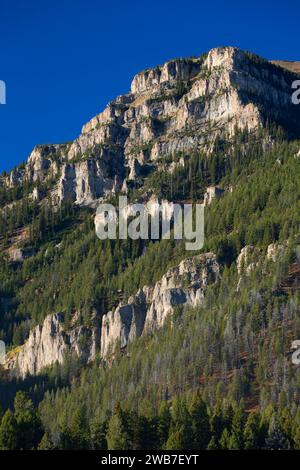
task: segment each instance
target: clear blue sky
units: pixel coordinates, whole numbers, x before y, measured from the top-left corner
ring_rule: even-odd
[[[26,158],[36,143],[56,143],[71,140],[78,135],[83,124],[103,109],[107,102],[116,96],[128,91],[132,77],[139,71],[175,57],[197,55],[219,45],[232,45],[253,51],[267,58],[300,60],[299,41],[300,0],[254,0],[250,1],[190,0],[112,0],[0,0],[0,80],[5,80],[7,87],[7,105],[0,105],[0,170],[9,169]]]

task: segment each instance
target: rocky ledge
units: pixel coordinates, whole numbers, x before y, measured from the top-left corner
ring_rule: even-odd
[[[23,378],[27,375],[35,375],[43,369],[56,363],[63,364],[67,354],[78,356],[84,363],[92,362],[98,353],[104,360],[119,348],[124,348],[129,342],[162,326],[168,316],[172,314],[177,307],[183,308],[188,306],[195,307],[202,302],[208,285],[217,281],[219,277],[219,266],[213,253],[208,253],[183,260],[179,265],[168,270],[166,274],[153,286],[145,286],[129,299],[127,303],[122,303],[115,309],[107,313],[98,322],[95,318],[93,329],[80,326],[66,329],[63,314],[48,315],[42,325],[36,327],[31,331],[28,339],[24,345],[8,353],[4,368],[9,370],[11,375]]]

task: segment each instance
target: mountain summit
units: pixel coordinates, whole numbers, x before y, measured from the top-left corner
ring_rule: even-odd
[[[252,54],[233,47],[215,48],[198,58],[176,59],[167,62],[163,65],[138,73],[133,79],[130,92],[109,103],[105,110],[83,126],[81,135],[72,143],[60,145],[39,145],[33,151],[24,167],[14,169],[1,183],[8,188],[27,182],[35,187],[38,181],[51,187],[51,197],[57,204],[69,199],[80,205],[90,205],[96,200],[126,188],[126,184],[139,179],[172,158],[171,170],[184,163],[180,156],[193,151],[211,152],[217,139],[229,140],[236,130],[253,130],[264,127],[268,121],[281,126],[292,135],[299,135],[299,109],[291,103],[292,85],[297,76]],[[44,195],[35,190],[31,196],[38,199]]]

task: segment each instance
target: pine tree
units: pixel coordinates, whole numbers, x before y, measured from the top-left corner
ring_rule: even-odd
[[[18,448],[18,429],[16,420],[13,413],[8,409],[3,416],[1,421],[0,430],[0,450],[14,450]]]
[[[51,450],[55,449],[55,447],[48,433],[46,432],[45,432],[38,446],[38,450]]]
[[[299,424],[296,428],[296,430],[293,437],[294,443],[294,448],[298,450],[300,450],[300,427]]]
[[[167,402],[162,400],[159,410],[158,420],[157,431],[159,443],[159,446],[162,447],[166,442],[168,438],[171,421],[171,415],[169,407]]]
[[[35,448],[38,444],[41,438],[42,433],[41,428],[41,424],[38,416],[35,409],[32,401],[25,392],[18,391],[15,397],[14,404],[14,415],[17,423],[18,435],[18,447],[22,449],[31,449]]]
[[[205,403],[198,392],[194,397],[192,401],[190,409],[191,421],[191,431],[192,429],[190,448],[193,449],[206,449],[211,437],[210,429],[209,418],[207,411],[207,407]]]
[[[69,438],[70,440],[68,448],[72,447],[71,448],[76,450],[83,449],[87,448],[87,437],[86,426],[82,408],[77,408],[75,412],[73,413],[72,418],[70,422],[69,429]]]
[[[285,450],[290,449],[290,443],[289,441],[280,428],[276,421],[275,417],[274,416],[271,420],[269,428],[268,436],[266,439],[266,447],[267,449],[276,450]]]
[[[107,443],[106,438],[107,428],[108,424],[107,421],[103,422],[98,419],[94,419],[91,423],[90,428],[90,435],[91,445],[93,449],[98,450],[107,450]]]
[[[232,444],[231,437],[230,433],[227,428],[225,428],[222,433],[220,440],[220,445],[221,449],[226,450],[230,449]]]
[[[214,438],[215,438],[215,442],[218,443],[220,439],[225,425],[222,411],[219,404],[216,404],[214,408],[213,409],[211,418],[210,422],[211,428],[211,432]]]
[[[235,406],[232,421],[232,431],[231,429],[232,436],[231,449],[243,449],[244,443],[243,434],[245,422],[245,415],[244,408],[242,404],[237,405],[239,406]]]
[[[109,422],[107,435],[106,437],[108,450],[127,450],[129,447],[129,435],[126,429],[123,418],[123,414],[120,408],[117,408],[115,412],[112,416]]]
[[[259,417],[257,413],[250,413],[248,416],[244,431],[244,446],[246,450],[255,449],[257,449],[259,445],[260,436]]]
[[[164,447],[165,450],[181,450],[185,449],[184,442],[183,433],[182,429],[180,429],[174,431],[170,433],[169,437]]]
[[[220,448],[215,437],[216,436],[212,436],[208,444],[207,449],[208,450],[218,450]]]

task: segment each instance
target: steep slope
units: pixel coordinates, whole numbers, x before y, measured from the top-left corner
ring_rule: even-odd
[[[134,181],[158,167],[163,160],[173,159],[172,170],[178,165],[184,165],[184,157],[194,151],[212,152],[216,139],[229,139],[237,129],[250,131],[264,126],[267,120],[276,122],[292,133],[298,133],[299,109],[291,104],[291,85],[296,76],[252,54],[230,47],[216,48],[199,58],[181,59],[172,60],[159,67],[141,72],[134,77],[130,92],[109,103],[106,109],[83,126],[81,135],[71,144],[39,146],[34,149],[25,167],[14,169],[2,183],[9,188],[24,183],[35,186],[38,180],[48,186],[52,180],[51,198],[60,203],[68,199],[80,204],[91,205],[93,201],[126,187],[126,182]]]
[[[153,286],[146,286],[135,295],[129,299],[127,303],[122,302],[116,309],[107,313],[102,319],[102,325],[95,319],[93,328],[88,328],[81,326],[65,329],[63,314],[48,315],[45,319],[42,326],[38,326],[31,331],[28,339],[24,345],[9,353],[4,368],[10,371],[10,375],[25,378],[27,374],[34,375],[40,372],[44,368],[58,363],[63,364],[67,354],[75,355],[80,358],[83,364],[95,360],[97,352],[101,358],[107,358],[119,345],[122,349],[131,341],[148,332],[163,326],[167,316],[173,312],[175,307],[194,307],[202,303],[207,285],[218,280],[219,272],[219,267],[214,255],[208,254],[184,260],[180,265],[169,270],[158,283]]]
[[[300,62],[292,61],[277,60],[273,60],[272,63],[290,71],[298,74],[300,73]]]
[[[116,422],[121,423],[126,439],[120,448],[252,448],[297,448],[300,444],[300,370],[292,361],[291,343],[300,336],[299,272],[300,176],[299,108],[291,103],[291,85],[297,75],[238,48],[226,47],[214,49],[200,57],[173,60],[135,75],[129,93],[111,102],[104,111],[86,124],[75,141],[67,144],[36,146],[26,163],[0,177],[0,338],[6,342],[8,351],[5,367],[0,369],[0,404],[10,409],[16,390],[26,390],[35,402],[29,408],[40,418],[44,435],[28,447],[55,448],[106,448],[106,439]],[[114,202],[120,193],[127,194],[129,203],[160,201],[168,213],[173,203],[196,202],[205,205],[205,244],[201,252],[186,252],[184,242],[176,240],[98,240],[95,231],[98,221],[94,210],[99,200]]]
[[[3,379],[33,377],[50,366],[68,367],[68,357],[78,358],[84,371],[76,371],[85,386],[90,367],[103,403],[101,418],[114,407],[115,394],[131,406],[130,397],[148,396],[152,403],[159,397],[173,395],[201,385],[208,397],[232,395],[245,398],[257,406],[259,401],[279,401],[280,385],[270,392],[270,382],[286,368],[288,340],[298,332],[296,271],[299,218],[299,141],[293,140],[299,133],[300,108],[291,104],[291,83],[297,76],[252,54],[230,47],[214,49],[198,58],[172,60],[162,66],[141,72],[134,77],[129,93],[116,99],[84,126],[79,137],[69,144],[36,146],[26,163],[0,178],[0,251],[0,332],[9,349]],[[95,209],[99,200],[111,200],[120,193],[127,193],[129,202],[162,200],[168,210],[173,200],[182,203],[187,200],[204,203],[206,210],[206,243],[202,253],[187,254],[182,243],[131,241],[100,242],[94,233]],[[297,378],[292,370],[287,393],[290,398],[295,393]],[[279,348],[277,332],[284,322],[287,328]],[[267,360],[264,342],[267,332],[271,337]],[[129,378],[125,358],[135,372],[133,381]],[[118,366],[127,378],[119,387]],[[171,362],[174,357],[180,366],[177,373]],[[56,402],[53,398],[56,409],[60,408],[60,391]],[[159,372],[159,364],[164,364],[167,373]],[[281,350],[278,362],[272,351]],[[76,389],[67,396],[72,402]],[[148,383],[147,366],[153,383]],[[276,250],[283,252],[278,262]],[[267,377],[262,371],[266,361]],[[94,413],[89,409],[87,419]]]

